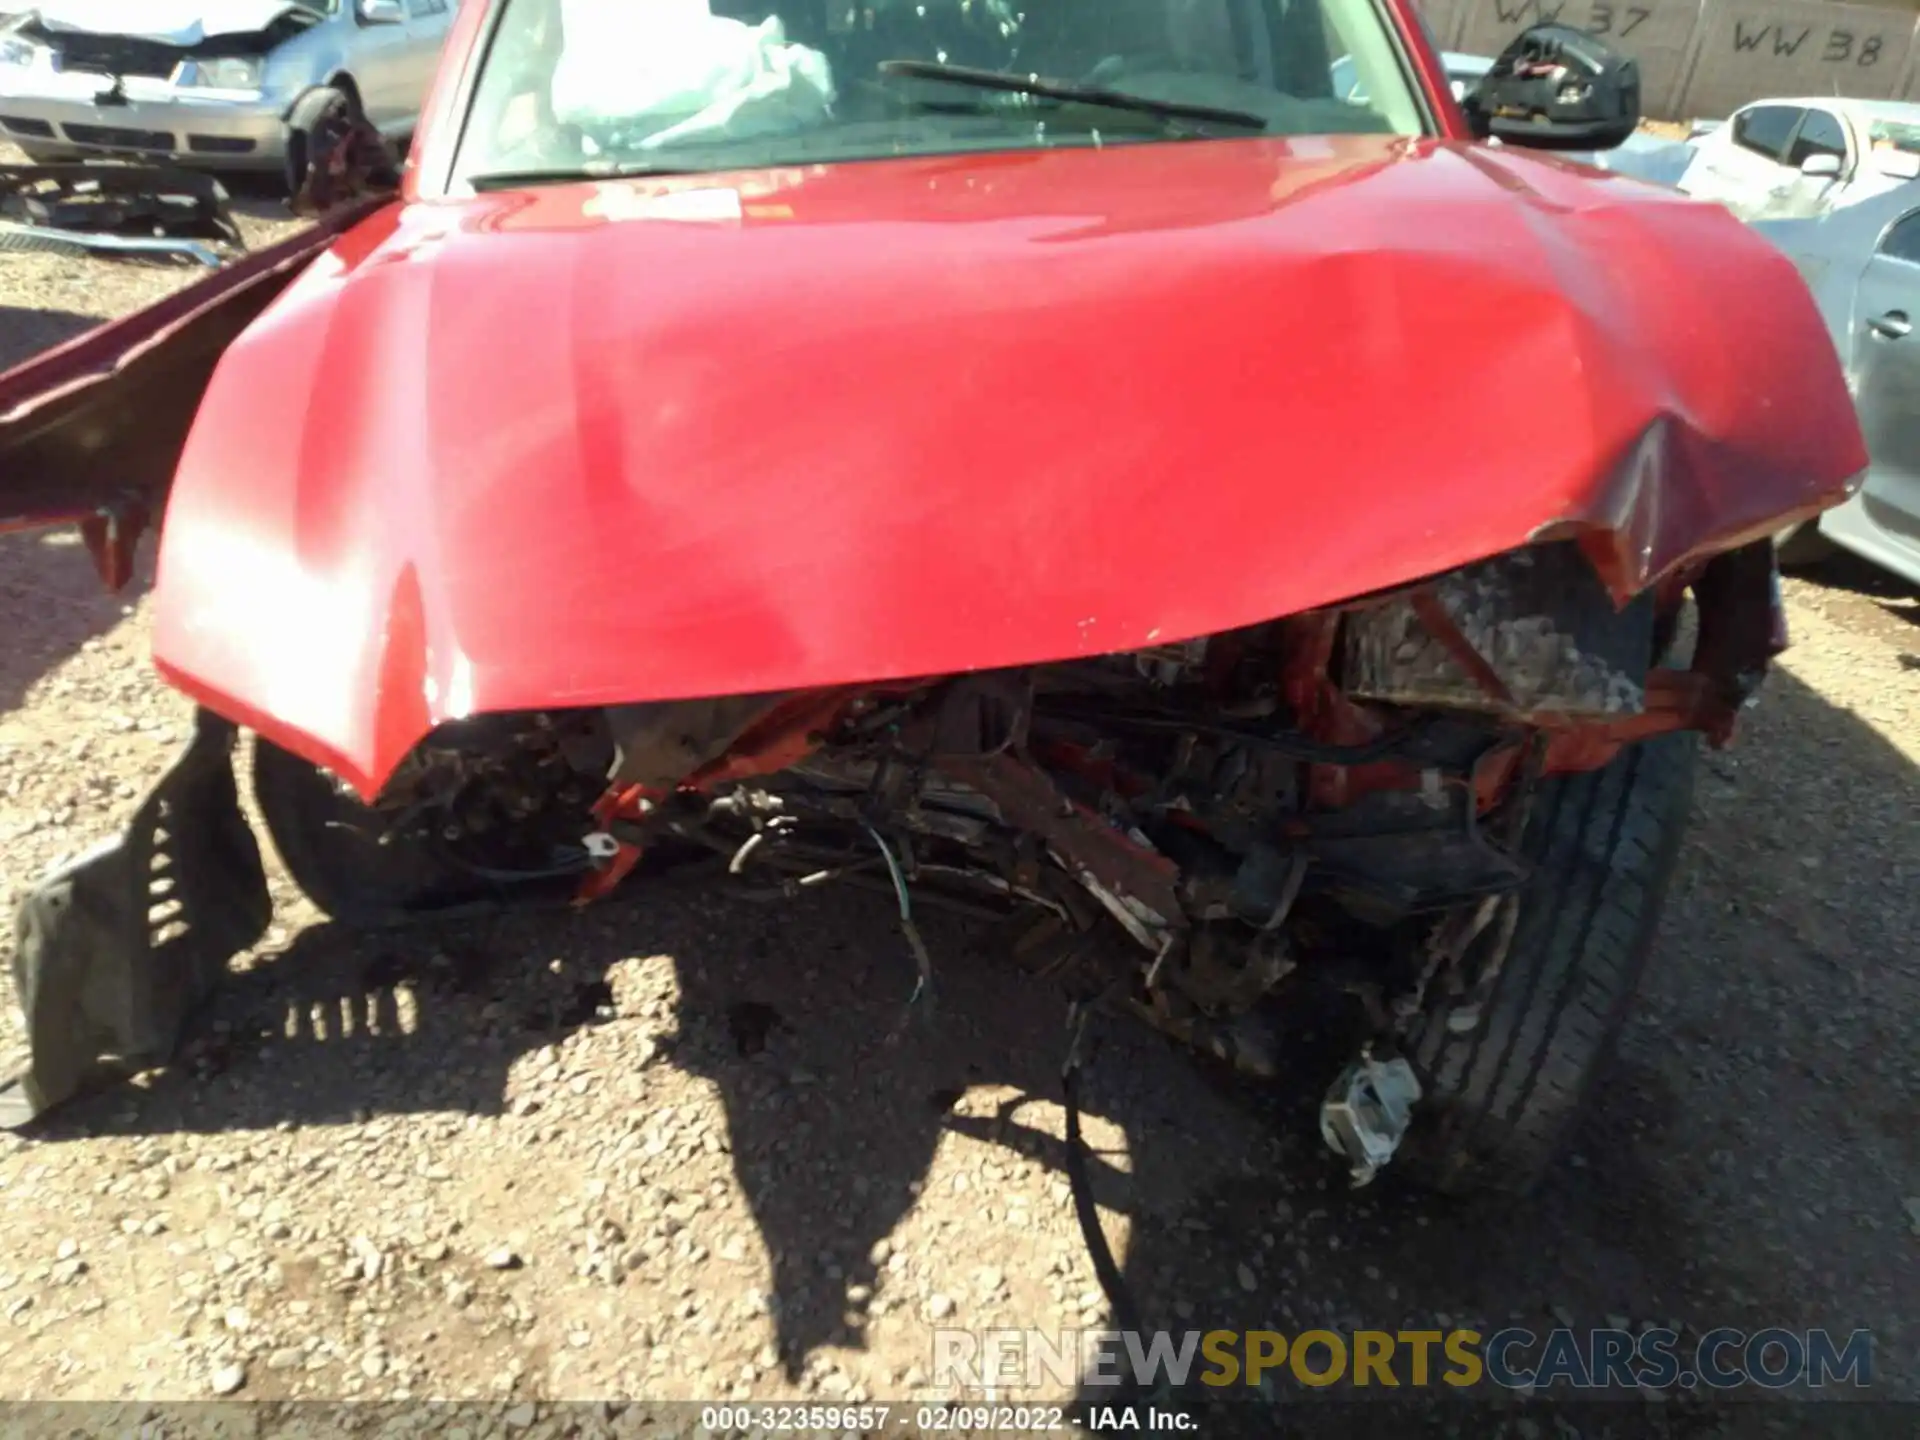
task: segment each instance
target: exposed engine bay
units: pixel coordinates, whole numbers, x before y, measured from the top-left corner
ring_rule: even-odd
[[[913,963],[911,1005],[931,1007],[938,981],[912,915],[920,903],[1026,920],[1016,947],[1047,955],[1048,974],[1075,964],[1084,989],[1251,1076],[1276,1073],[1272,1006],[1303,978],[1359,996],[1378,1040],[1335,1085],[1322,1116],[1327,1137],[1365,1180],[1392,1155],[1420,1085],[1394,1050],[1412,1024],[1444,1007],[1443,1023],[1471,1025],[1514,932],[1517,897],[1533,869],[1519,842],[1536,789],[1551,775],[1604,765],[1623,744],[1674,728],[1724,729],[1782,637],[1765,623],[1772,556],[1765,545],[1718,558],[1693,580],[1700,618],[1694,671],[1654,669],[1671,643],[1678,591],[1616,608],[1573,541],[1532,547],[1382,598],[1147,650],[964,676],[819,691],[475,718],[443,726],[416,749],[370,806],[315,766],[263,745],[257,791],[280,852],[316,902],[344,918],[386,921],[557,886],[583,902],[609,893],[648,859],[704,857],[744,899],[775,900],[833,882],[869,886],[896,898]]]
[[[413,755],[375,807],[389,842],[438,854],[455,895],[462,876],[489,883],[578,871],[586,894],[604,892],[627,865],[661,848],[710,852],[754,899],[845,881],[977,911],[1034,910],[1037,927],[1066,939],[1110,923],[1131,940],[1140,960],[1140,1014],[1256,1075],[1274,1068],[1250,1015],[1309,951],[1372,949],[1382,968],[1414,959],[1393,954],[1406,921],[1514,889],[1528,870],[1500,841],[1524,802],[1527,735],[1491,716],[1384,710],[1378,734],[1345,744],[1313,738],[1282,689],[1290,650],[1317,628],[1279,623],[1144,652],[865,691],[675,703],[447,726]],[[602,799],[589,788],[610,773],[613,789]],[[584,840],[581,825],[594,798],[602,800]],[[1494,772],[1517,777],[1495,793]]]

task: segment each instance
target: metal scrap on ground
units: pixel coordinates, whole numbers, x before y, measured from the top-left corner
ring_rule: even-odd
[[[99,254],[180,261],[216,268],[246,246],[229,210],[227,191],[213,177],[176,170],[146,167],[67,164],[0,166],[0,252],[48,252],[75,255]]]

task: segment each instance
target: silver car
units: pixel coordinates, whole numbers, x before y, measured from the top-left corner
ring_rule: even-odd
[[[403,140],[413,128],[451,22],[455,0],[49,0],[0,24],[0,135],[38,162],[117,155],[211,168],[279,169],[285,164],[287,117],[302,98],[326,89],[338,90],[391,140]]]
[[[1870,465],[1863,487],[1852,499],[1780,538],[1783,563],[1807,563],[1838,544],[1920,585],[1920,332],[1920,180],[1814,218],[1752,222],[1796,263],[1819,305],[1846,371],[1869,451]]]

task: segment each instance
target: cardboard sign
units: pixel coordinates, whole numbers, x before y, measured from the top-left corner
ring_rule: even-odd
[[[1690,115],[1723,116],[1752,100],[1774,97],[1838,96],[1885,100],[1899,94],[1906,80],[1915,22],[1913,13],[1877,7],[1823,3],[1819,0],[1709,0],[1684,96],[1684,109]]]
[[[1466,0],[1456,49],[1494,57],[1527,27],[1541,23],[1559,23],[1596,34],[1638,62],[1641,72],[1643,109],[1649,118],[1665,118],[1676,106],[1689,46],[1699,19],[1701,0]]]

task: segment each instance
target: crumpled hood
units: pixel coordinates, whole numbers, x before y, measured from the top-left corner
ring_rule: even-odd
[[[1866,457],[1830,344],[1792,266],[1718,208],[1507,150],[1361,138],[1206,142],[870,163],[684,181],[569,186],[388,209],[342,238],[228,350],[202,405],[177,476],[163,535],[154,647],[175,683],[373,792],[432,724],[473,712],[678,698],[937,674],[1139,648],[1317,607],[1558,534],[1581,533],[1616,594],[1630,594],[1676,563],[1836,502]]]
[[[280,0],[46,0],[30,7],[49,31],[79,31],[136,37],[184,47],[195,46],[211,36],[266,30],[282,13],[303,8]]]

